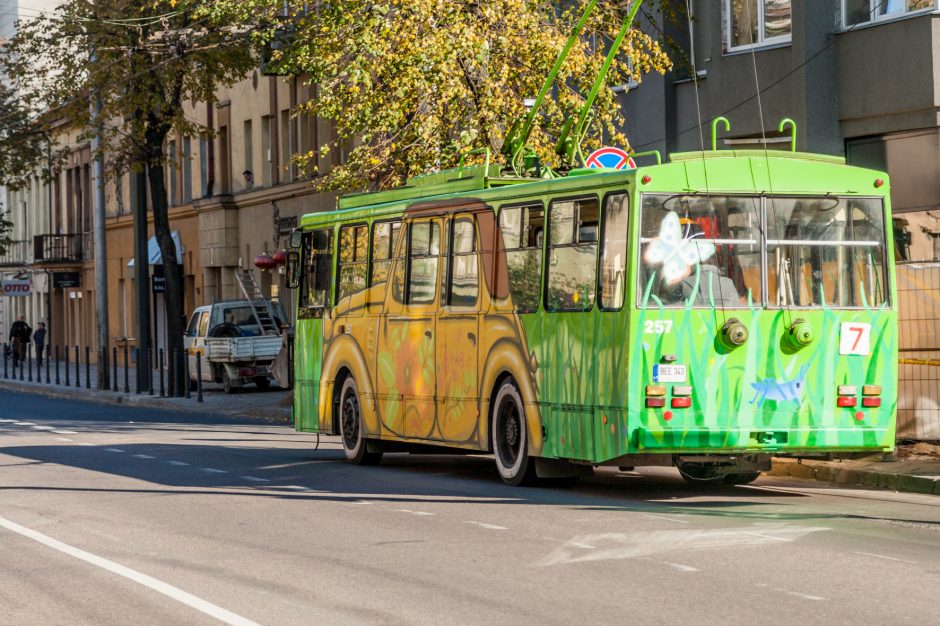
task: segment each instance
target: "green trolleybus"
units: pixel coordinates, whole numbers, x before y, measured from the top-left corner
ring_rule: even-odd
[[[889,191],[886,174],[847,165],[839,158],[798,152],[716,150],[672,155],[668,162],[629,170],[576,169],[558,178],[521,177],[487,164],[419,177],[401,189],[343,197],[336,211],[306,215],[291,238],[291,283],[297,286],[294,417],[296,430],[339,434],[348,460],[376,464],[384,452],[425,446],[493,454],[501,479],[513,485],[545,477],[575,477],[597,466],[675,465],[686,479],[734,484],[753,481],[774,454],[802,455],[886,451],[894,448],[897,389],[897,331]]]

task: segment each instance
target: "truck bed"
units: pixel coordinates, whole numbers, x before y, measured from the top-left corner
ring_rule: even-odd
[[[206,358],[211,362],[241,362],[274,360],[280,351],[281,347],[281,336],[263,335],[259,336],[227,338],[209,338],[205,339],[206,351]]]

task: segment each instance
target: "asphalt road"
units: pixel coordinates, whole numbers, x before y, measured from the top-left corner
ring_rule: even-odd
[[[940,619],[940,497],[827,487],[764,476],[751,486],[703,492],[685,485],[673,469],[653,469],[627,473],[604,470],[572,489],[512,488],[500,484],[490,457],[387,455],[380,468],[360,468],[346,464],[335,439],[295,433],[287,427],[115,406],[103,406],[2,392],[0,401],[0,624],[184,624],[498,623],[873,623],[937,623]]]

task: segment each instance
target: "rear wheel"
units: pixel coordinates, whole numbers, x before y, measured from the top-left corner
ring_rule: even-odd
[[[223,367],[222,372],[222,381],[224,393],[229,394],[233,394],[237,388],[232,380],[229,375],[227,368]]]
[[[753,482],[760,477],[761,472],[749,472],[745,473],[739,473],[729,474],[724,477],[725,484],[730,485],[745,485]]]
[[[510,485],[533,484],[536,480],[535,462],[528,454],[528,436],[523,402],[518,390],[513,382],[506,382],[498,389],[493,405],[491,436],[497,468],[503,481]]]
[[[379,463],[382,457],[382,452],[369,452],[362,428],[362,419],[357,386],[355,380],[350,376],[345,380],[340,393],[340,431],[344,452],[347,460],[357,465],[374,465]]]

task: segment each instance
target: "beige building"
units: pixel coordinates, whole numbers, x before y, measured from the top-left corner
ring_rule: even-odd
[[[184,277],[184,306],[187,316],[195,307],[221,299],[242,297],[234,275],[237,269],[252,269],[263,292],[291,310],[290,293],[284,286],[283,267],[263,272],[252,264],[256,255],[286,249],[287,236],[304,213],[335,208],[335,195],[314,192],[310,175],[292,163],[292,154],[309,151],[334,137],[328,124],[305,117],[291,117],[295,107],[309,98],[312,90],[297,79],[263,75],[257,71],[237,84],[218,93],[218,104],[187,106],[187,117],[204,125],[208,131],[197,137],[173,136],[165,147],[175,162],[166,167],[170,220]],[[26,314],[33,327],[40,318],[51,320],[50,344],[91,347],[93,360],[97,354],[93,214],[94,184],[90,145],[77,141],[77,131],[62,130],[56,141],[71,148],[69,158],[50,186],[37,181],[29,190],[6,194],[15,224],[14,245],[0,260],[0,273],[4,278],[26,273],[33,278],[33,294],[27,298],[3,298],[0,325],[7,329],[17,314]],[[106,183],[106,222],[110,343],[120,349],[137,347],[134,252],[132,212],[137,200],[132,173]],[[162,293],[151,293],[152,334],[157,348],[166,346],[166,322]],[[150,276],[162,268],[150,221]],[[325,173],[342,154],[335,152],[317,165]]]

